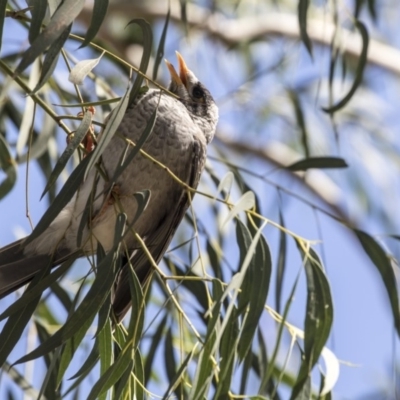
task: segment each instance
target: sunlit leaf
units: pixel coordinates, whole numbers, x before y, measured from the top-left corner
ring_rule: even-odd
[[[329,336],[332,325],[333,317],[333,304],[328,280],[322,268],[322,265],[317,254],[310,248],[306,253],[301,243],[297,242],[300,252],[303,257],[307,280],[307,310],[305,319],[304,340],[304,355],[297,378],[296,382],[292,390],[291,399],[303,398],[302,395],[307,387],[308,378],[312,369],[318,360]]]
[[[241,197],[236,203],[223,222],[221,226],[223,227],[225,225],[232,219],[237,216],[240,212],[246,211],[252,209],[255,205],[255,197],[253,192],[251,191],[247,191],[249,192],[244,193]]]
[[[104,53],[104,51],[98,58],[92,59],[88,59],[79,61],[71,70],[69,76],[69,81],[76,85],[81,85],[88,74],[97,66],[101,59]]]

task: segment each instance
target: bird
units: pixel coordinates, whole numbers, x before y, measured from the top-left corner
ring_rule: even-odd
[[[114,283],[112,305],[115,320],[120,323],[131,307],[131,297],[129,285],[130,261],[141,284],[145,284],[152,269],[151,261],[143,253],[143,248],[139,246],[136,234],[141,238],[156,264],[160,262],[188,208],[191,200],[187,187],[196,189],[205,166],[207,147],[214,137],[218,120],[218,108],[210,92],[187,66],[182,56],[177,51],[178,71],[169,61],[165,61],[171,77],[168,92],[161,89],[149,89],[139,94],[128,106],[117,130],[103,151],[99,168],[92,168],[74,196],[53,221],[38,237],[25,244],[26,238],[10,244],[0,249],[0,299],[26,284],[51,263],[52,268],[74,256],[90,256],[97,253],[100,244],[106,254],[113,249],[116,220],[121,211],[126,215],[126,224],[129,228],[124,236],[121,254],[121,265]],[[116,171],[131,142],[136,145],[155,111],[156,118],[152,130],[141,149],[121,173],[112,181]],[[135,194],[149,192],[148,204],[138,217],[138,203]],[[91,212],[89,220],[85,221],[80,242],[78,244],[78,234],[84,213],[89,200]],[[102,131],[98,137],[100,144]]]

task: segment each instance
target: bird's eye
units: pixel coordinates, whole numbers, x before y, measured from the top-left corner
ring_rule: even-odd
[[[193,89],[192,94],[195,99],[200,99],[204,97],[204,92],[199,86],[195,86]]]

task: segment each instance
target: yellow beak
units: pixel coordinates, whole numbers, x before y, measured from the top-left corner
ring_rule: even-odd
[[[167,60],[165,60],[165,62],[169,70],[171,77],[171,78],[177,85],[181,85],[183,84],[186,88],[187,81],[187,77],[189,70],[183,58],[180,53],[176,51],[176,55],[178,60],[179,70],[179,76],[175,69],[173,65]]]

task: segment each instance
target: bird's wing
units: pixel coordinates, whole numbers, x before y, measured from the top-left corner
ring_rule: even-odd
[[[175,189],[181,191],[180,196],[175,208],[174,212],[170,212],[155,231],[150,234],[145,240],[146,245],[150,252],[155,262],[158,264],[166,251],[186,211],[190,204],[188,192],[178,182]],[[122,320],[131,306],[131,297],[129,283],[129,277],[130,271],[129,266],[125,263],[116,284],[113,301],[113,311],[119,323]],[[191,167],[187,175],[187,179],[183,179],[191,188],[197,188],[205,162],[206,154],[206,146],[198,141],[194,141]],[[131,257],[130,261],[142,285],[145,283],[151,271],[152,267],[147,255],[141,250],[135,250]]]

